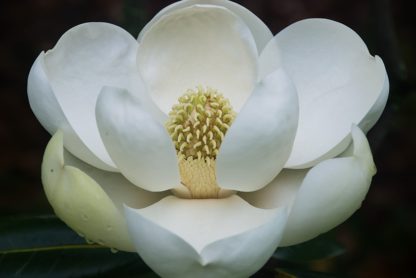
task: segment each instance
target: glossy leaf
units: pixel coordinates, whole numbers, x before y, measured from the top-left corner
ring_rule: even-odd
[[[115,252],[106,247],[95,244],[87,244],[85,240],[70,229],[54,215],[43,215],[28,217],[8,217],[0,220],[0,277],[78,277],[111,275],[111,273],[117,276],[128,277],[132,275],[143,277],[154,277],[152,272],[144,263],[136,253]]]
[[[277,259],[283,261],[299,263],[302,262],[307,262],[316,260],[325,259],[341,255],[345,252],[345,248],[339,243],[329,234],[324,234],[312,240],[299,244],[287,247],[278,248],[272,258]]]
[[[318,272],[307,270],[302,269],[286,268],[278,268],[274,270],[275,276],[275,277],[280,278],[331,278],[338,277],[334,275],[329,273]]]

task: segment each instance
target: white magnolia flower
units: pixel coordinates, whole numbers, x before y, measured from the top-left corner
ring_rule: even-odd
[[[259,269],[278,247],[300,243],[327,231],[344,221],[359,207],[367,192],[376,168],[364,133],[374,125],[384,108],[388,94],[388,80],[382,60],[369,54],[367,47],[356,33],[342,24],[324,19],[310,19],[297,22],[274,36],[259,18],[240,5],[224,0],[184,0],[164,8],[142,31],[137,40],[119,27],[104,23],[87,23],[75,27],[64,34],[53,49],[39,55],[30,72],[28,86],[30,104],[39,121],[53,136],[46,149],[42,166],[42,179],[47,196],[57,215],[73,229],[90,240],[119,250],[136,251],[155,272],[164,277],[247,277]]]

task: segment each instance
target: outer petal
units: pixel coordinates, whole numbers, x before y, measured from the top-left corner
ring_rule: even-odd
[[[139,189],[124,179],[121,175],[94,169],[75,158],[66,152],[64,160],[63,137],[62,132],[58,131],[51,139],[46,149],[42,165],[42,180],[47,197],[58,216],[70,227],[89,240],[114,248],[127,251],[133,251],[134,247],[132,245],[123,214],[120,210],[124,202],[130,206],[141,208],[159,200],[165,195],[147,192]]]
[[[278,45],[281,52],[281,62],[292,78],[298,91],[300,112],[299,119],[299,125],[292,153],[286,165],[290,168],[304,168],[312,166],[325,159],[333,157],[341,153],[351,143],[348,134],[352,123],[357,123],[367,131],[376,122],[384,108],[388,92],[388,82],[386,73],[382,60],[378,57],[372,57],[364,43],[358,35],[349,28],[339,23],[324,19],[308,19],[296,23],[281,31],[269,44]]]
[[[151,192],[139,188],[130,182],[122,175],[118,173],[114,173],[100,170],[85,163],[75,157],[68,152],[64,150],[64,162],[65,166],[71,166],[80,170],[91,178],[102,188],[117,208],[120,211],[124,210],[124,205],[136,208],[143,208],[153,204],[159,201],[166,196],[170,195],[170,191],[156,192]]]
[[[44,55],[43,51],[38,57],[34,63],[29,74],[28,83],[28,94],[30,106],[39,121],[50,134],[54,134],[59,128],[65,135],[65,147],[72,153],[84,161],[98,168],[111,171],[117,171],[114,167],[107,164],[100,159],[87,147],[74,130],[64,114],[49,83],[45,70]]]
[[[257,48],[259,52],[263,49],[268,42],[273,38],[273,35],[269,28],[254,14],[250,11],[244,7],[238,4],[231,1],[225,0],[185,0],[176,2],[166,7],[159,12],[143,29],[140,33],[138,39],[140,42],[144,35],[153,25],[156,22],[163,16],[172,12],[176,10],[191,6],[196,4],[205,5],[213,5],[225,7],[235,14],[241,18],[250,30],[256,42]]]
[[[29,94],[33,94],[32,99],[38,99],[42,95],[53,93],[61,108],[63,113],[75,132],[86,146],[99,158],[110,167],[114,165],[107,153],[101,140],[96,125],[94,110],[97,97],[101,89],[104,85],[123,87],[135,92],[140,82],[135,60],[136,56],[138,43],[131,35],[117,26],[105,23],[85,23],[71,29],[62,36],[54,48],[46,53],[43,58],[45,79],[37,80],[36,74],[31,78],[41,83],[40,89],[51,89],[48,93],[31,89],[29,83]],[[41,110],[49,107],[44,106],[31,106],[40,110],[34,110],[35,114],[48,113]],[[46,121],[43,125],[48,125],[48,121],[54,121],[38,117],[41,120]],[[77,147],[70,146],[71,151]],[[73,144],[69,140],[67,144]]]
[[[277,177],[270,185],[250,196],[242,196],[252,204],[261,207],[271,208],[281,205],[287,205],[293,202],[281,246],[297,244],[315,237],[327,231],[340,224],[348,218],[359,208],[367,193],[373,176],[376,172],[370,149],[364,134],[358,127],[353,126],[352,130],[353,144],[353,156],[336,158],[324,161],[320,163],[308,171],[304,170],[294,170],[284,172],[285,177]],[[286,200],[282,201],[281,193],[286,194]],[[273,206],[272,199],[276,200]]]
[[[268,184],[281,170],[290,154],[297,127],[298,115],[298,105],[295,87],[281,68],[265,78],[260,82],[228,131],[221,145],[216,164],[217,168],[217,180],[220,187],[240,191],[253,191],[261,188]]]
[[[384,70],[385,75],[384,82],[382,89],[382,90],[376,101],[373,105],[370,110],[363,119],[359,122],[359,126],[364,132],[368,132],[374,125],[378,120],[382,114],[387,102],[389,93],[389,81],[386,70],[385,72]],[[377,55],[376,58],[380,58]]]
[[[252,274],[262,266],[272,254],[279,243],[286,219],[286,210],[282,209],[274,210],[263,210],[252,207],[237,196],[233,196],[226,199],[185,200],[174,197],[167,197],[154,205],[142,210],[136,210],[126,207],[126,215],[130,233],[134,239],[138,253],[151,268],[162,277],[247,277]]]
[[[217,6],[201,5],[196,5],[173,11],[161,17],[158,21],[153,24],[143,37],[138,52],[137,60],[140,72],[149,89],[151,96],[161,109],[166,113],[170,111],[172,106],[187,90],[192,89],[199,85],[215,88],[229,98],[235,109],[239,110],[250,94],[257,78],[257,53],[255,43],[250,31],[244,23],[235,15],[228,10]]]
[[[96,105],[97,122],[101,136],[108,151],[111,157],[124,176],[136,185],[150,191],[162,191],[173,188],[180,183],[176,152],[172,141],[164,127],[146,111],[144,105],[126,91],[122,89],[109,87],[105,87],[99,97]]]

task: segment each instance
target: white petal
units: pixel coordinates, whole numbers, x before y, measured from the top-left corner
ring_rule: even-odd
[[[146,111],[146,107],[136,98],[123,89],[109,87],[105,87],[102,91],[98,99],[96,109],[98,127],[104,143],[112,159],[120,170],[122,174],[134,184],[149,191],[162,191],[170,189],[181,183],[180,182],[176,152],[173,143],[166,130],[161,124]]]
[[[64,134],[64,143],[66,148],[72,153],[84,161],[100,169],[112,171],[116,171],[116,169],[103,161],[99,158],[87,147],[74,130],[64,114],[49,83],[45,70],[44,55],[43,51],[37,58],[30,71],[28,79],[28,86],[27,88],[29,101],[31,108],[39,121],[50,134],[54,134],[59,128]]]
[[[65,33],[60,39],[54,48],[46,53],[44,59],[46,78],[65,116],[77,134],[87,147],[98,157],[108,165],[114,166],[101,140],[96,126],[95,113],[95,105],[99,92],[104,85],[122,87],[136,92],[136,87],[140,85],[140,81],[135,60],[137,51],[138,43],[131,35],[117,26],[105,23],[87,23],[76,26]]]
[[[59,131],[52,137],[46,149],[42,165],[42,180],[47,197],[55,212],[65,223],[80,234],[90,240],[109,247],[127,251],[135,250],[132,244],[121,208],[124,203],[134,207],[141,208],[161,199],[164,195],[147,192],[138,188],[131,184],[118,174],[98,170],[81,162],[66,152],[64,161],[63,133]]]
[[[239,196],[255,207],[267,209],[282,207],[291,207],[296,196],[302,183],[303,179],[308,171],[307,169],[295,170],[284,169],[276,178],[265,187],[257,191],[251,192],[239,192]]]
[[[143,29],[140,33],[138,39],[140,42],[144,35],[153,25],[158,20],[163,16],[172,12],[176,10],[191,6],[196,4],[205,5],[213,5],[225,7],[235,14],[241,18],[250,30],[256,42],[257,48],[260,53],[265,46],[273,37],[273,35],[269,28],[254,14],[251,11],[240,5],[231,1],[225,0],[185,0],[176,2],[166,7],[159,12]]]
[[[275,71],[282,67],[282,62],[281,53],[278,45],[276,39],[272,39],[265,47],[261,53],[259,57],[258,64],[258,72],[259,70],[258,79],[260,80]]]
[[[145,209],[136,210],[126,207],[126,217],[130,233],[134,239],[137,251],[146,263],[158,274],[163,277],[247,277],[263,266],[278,245],[286,220],[286,209],[265,210],[254,208],[235,195],[226,199],[208,199],[190,200],[168,197]]]
[[[149,89],[152,98],[165,113],[169,112],[179,97],[189,89],[193,89],[197,86],[210,87],[218,90],[230,99],[232,105],[238,111],[250,94],[257,78],[257,52],[254,40],[250,31],[242,21],[227,9],[215,6],[197,5],[173,11],[163,16],[153,24],[143,37],[138,52],[137,60],[140,72]]]
[[[389,93],[389,81],[386,70],[385,72],[385,77],[383,87],[381,92],[376,101],[370,110],[361,121],[360,121],[358,126],[365,132],[367,132],[373,127],[380,117],[386,105]],[[379,59],[378,55],[375,57]]]
[[[280,69],[266,77],[260,82],[228,131],[221,145],[216,165],[217,180],[220,187],[240,191],[252,191],[257,190],[265,186],[280,172],[289,156],[295,135],[298,118],[298,105],[295,87],[285,73]]]
[[[125,177],[118,173],[114,173],[100,170],[85,163],[75,157],[68,152],[64,150],[64,164],[70,166],[77,168],[94,180],[105,192],[114,204],[119,210],[124,210],[124,205],[135,208],[143,208],[153,204],[170,194],[168,191],[160,192],[152,192],[144,190],[136,186],[127,180]]]
[[[360,124],[367,129],[375,123],[383,110],[388,90],[388,82],[386,72],[381,59],[370,55],[366,46],[359,36],[349,28],[339,23],[324,19],[307,19],[293,24],[277,34],[271,44],[277,44],[281,53],[281,61],[284,68],[292,78],[296,86],[299,96],[299,125],[292,153],[285,167],[294,168],[304,168],[312,166],[325,159],[333,157],[341,153],[348,145],[350,141],[348,135],[352,123]]]
[[[315,237],[331,229],[345,221],[348,218],[359,208],[367,193],[371,182],[372,177],[376,172],[375,167],[366,137],[358,127],[353,126],[352,130],[352,134],[354,146],[353,156],[332,159],[321,162],[309,171],[303,180],[300,177],[297,182],[302,183],[291,210],[282,242],[283,246],[291,245],[303,242]]]

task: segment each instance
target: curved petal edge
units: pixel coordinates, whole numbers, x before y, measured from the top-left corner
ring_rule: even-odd
[[[365,132],[378,120],[384,108],[388,93],[388,80],[383,61],[377,56],[373,57],[369,52],[367,47],[358,34],[348,27],[340,23],[330,20],[318,18],[313,18],[299,21],[289,26],[277,34],[270,44],[277,44],[281,55],[280,58],[282,65],[294,82],[299,96],[299,124],[292,152],[285,167],[294,169],[309,168],[324,160],[337,156],[347,148],[350,142],[349,136],[351,123],[358,124]]]
[[[63,133],[59,130],[51,139],[45,151],[44,158],[42,164],[42,181],[47,198],[54,210],[57,216],[80,235],[93,242],[120,250],[129,251],[134,250],[130,237],[128,233],[126,223],[123,215],[106,193],[94,180],[82,171],[75,167],[66,165],[64,160],[63,137]]]
[[[140,80],[135,59],[138,46],[137,41],[127,31],[113,24],[101,22],[87,22],[73,27],[63,34],[54,47],[46,52],[44,56],[44,72],[50,88],[64,115],[77,135],[93,154],[105,163],[114,168],[114,164],[106,150],[98,132],[94,110],[99,92],[103,86],[114,86],[126,88],[134,92],[140,84]]]
[[[55,96],[45,71],[45,53],[42,51],[35,61],[29,73],[27,89],[30,107],[37,118],[44,128],[52,135],[60,129],[65,134],[64,139],[64,145],[72,154],[86,162],[100,169],[108,171],[117,171],[113,164],[108,164],[96,156],[84,143],[77,134],[69,122]]]
[[[267,210],[257,209],[249,205],[239,197],[234,196],[226,199],[186,200],[171,197],[167,197],[154,205],[142,210],[136,210],[126,207],[125,211],[130,233],[134,239],[137,251],[146,263],[158,274],[163,277],[248,277],[264,265],[279,244],[282,232],[286,221],[287,209]]]
[[[98,98],[96,109],[96,115],[98,128],[105,146],[112,159],[120,170],[122,174],[134,184],[142,188],[153,192],[164,191],[176,187],[180,182],[179,172],[175,147],[164,126],[155,119],[151,114],[147,112],[146,107],[136,98],[127,91],[123,89],[110,87],[104,87]]]
[[[369,189],[372,178],[375,174],[376,170],[368,142],[364,134],[357,126],[353,125],[351,132],[353,140],[353,155],[349,157],[343,157],[326,160],[313,167],[306,175],[303,180],[299,179],[301,184],[290,212],[287,224],[282,241],[282,246],[286,246],[300,243],[313,238],[331,229],[340,224],[350,217],[361,205]]]
[[[213,88],[221,93],[230,100],[235,110],[239,110],[249,96],[257,79],[257,52],[254,39],[250,31],[243,21],[226,8],[212,5],[194,5],[173,11],[163,16],[152,25],[142,38],[137,54],[137,63],[140,73],[148,88],[149,93],[158,106],[167,114],[180,97],[190,89],[200,86]]]
[[[270,209],[280,207],[286,207],[290,208],[293,204],[293,203],[301,185],[303,179],[308,171],[308,169],[295,170],[289,169],[284,169],[266,186],[259,190],[252,192],[240,192],[237,194],[246,201],[252,205],[256,207],[266,209]]]
[[[256,15],[246,8],[234,2],[226,0],[182,0],[174,3],[168,6],[163,9],[143,28],[138,37],[139,42],[140,42],[145,33],[150,29],[152,25],[156,22],[163,16],[176,10],[194,5],[213,5],[227,8],[228,9],[242,19],[250,30],[256,42],[257,49],[259,54],[265,46],[273,37],[273,35],[269,28]]]
[[[255,191],[267,185],[281,170],[289,157],[295,136],[298,119],[298,101],[295,88],[289,78],[282,69],[278,69],[258,83],[251,96],[242,109],[226,134],[220,148],[216,163],[217,182],[221,188],[241,191]]]

